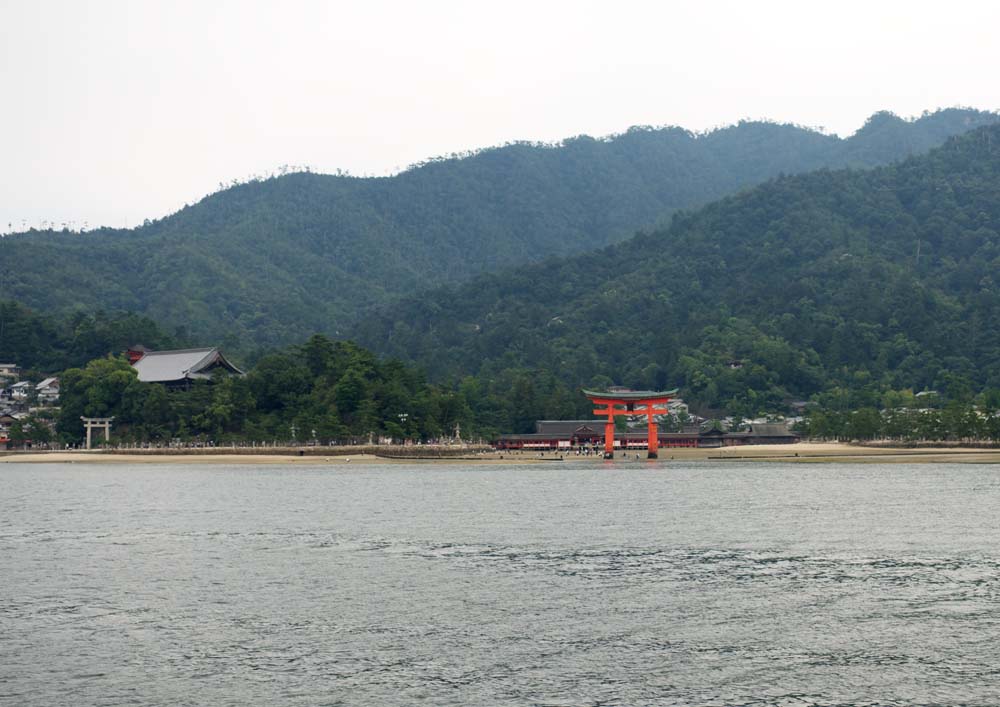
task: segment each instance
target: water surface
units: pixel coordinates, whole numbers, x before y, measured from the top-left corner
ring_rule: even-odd
[[[0,704],[23,705],[985,705],[1000,704],[1000,466],[680,463],[608,465],[570,462],[524,467],[403,466],[0,465]]]

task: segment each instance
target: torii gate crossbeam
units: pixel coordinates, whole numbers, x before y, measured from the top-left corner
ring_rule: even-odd
[[[605,426],[605,445],[604,458],[609,459],[614,457],[614,417],[621,415],[630,416],[645,415],[647,419],[647,458],[654,459],[658,457],[658,427],[654,419],[654,415],[664,415],[668,413],[666,406],[670,399],[676,395],[677,389],[667,391],[625,391],[603,392],[583,390],[584,394],[597,406],[605,406],[594,410],[595,415],[608,417]]]

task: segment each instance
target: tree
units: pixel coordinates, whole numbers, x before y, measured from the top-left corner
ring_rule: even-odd
[[[47,421],[36,415],[30,415],[25,418],[16,420],[11,424],[8,436],[11,443],[15,445],[21,445],[30,442],[36,445],[46,445],[53,440],[52,432]]]
[[[128,424],[141,421],[135,418],[135,410],[123,410],[123,401],[126,397],[126,391],[134,391],[145,384],[139,383],[136,370],[123,358],[110,356],[90,361],[83,369],[70,369],[64,372],[60,379],[60,412],[57,424],[57,429],[61,437],[67,441],[78,442],[83,438],[83,427],[80,417],[106,417],[115,416],[117,425]]]

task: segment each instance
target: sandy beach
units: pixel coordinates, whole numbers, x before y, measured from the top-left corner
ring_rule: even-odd
[[[396,459],[370,454],[341,454],[297,456],[293,454],[236,454],[181,451],[174,453],[162,451],[130,453],[76,450],[72,451],[0,452],[0,463],[198,464],[282,464],[297,465],[400,464],[495,464],[558,463],[561,455],[566,460],[602,463],[600,456],[581,456],[551,452],[493,452],[444,458]],[[774,461],[805,463],[840,462],[879,463],[1000,463],[1000,449],[950,448],[870,448],[841,443],[822,443],[804,442],[791,445],[759,445],[709,449],[666,448],[660,450],[660,459],[654,462],[645,459],[641,449],[637,461],[634,452],[615,458],[618,462],[665,463],[672,461],[713,460],[735,462]]]

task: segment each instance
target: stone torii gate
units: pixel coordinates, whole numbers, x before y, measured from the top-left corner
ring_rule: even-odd
[[[103,418],[94,418],[82,417],[80,418],[83,422],[86,429],[86,449],[89,450],[92,448],[92,430],[95,428],[104,429],[104,440],[107,442],[110,438],[110,427],[114,417]]]
[[[668,413],[666,406],[670,399],[676,395],[677,389],[668,391],[637,391],[623,390],[608,392],[602,392],[583,390],[584,394],[596,405],[601,405],[605,407],[594,410],[594,415],[607,416],[605,427],[605,443],[604,458],[609,459],[613,458],[614,450],[614,442],[615,416],[622,415],[627,416],[646,415],[648,429],[647,458],[654,459],[658,457],[658,428],[653,415],[664,415]]]

